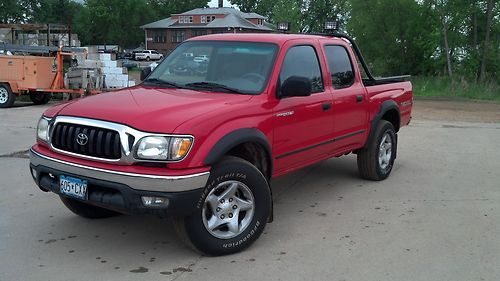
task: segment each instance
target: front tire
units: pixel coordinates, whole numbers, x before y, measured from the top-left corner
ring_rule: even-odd
[[[29,94],[31,101],[36,105],[41,105],[46,104],[50,101],[52,97],[52,93],[37,92],[33,92]]]
[[[16,96],[12,91],[9,85],[7,84],[0,84],[0,108],[7,108],[12,107],[15,101],[16,97]]]
[[[358,152],[357,159],[358,169],[361,176],[366,179],[378,181],[386,179],[391,173],[396,156],[397,148],[397,139],[394,127],[391,123],[385,120],[381,120],[378,124],[374,132],[373,138],[370,138],[371,141],[365,147]]]
[[[262,234],[271,212],[271,193],[267,180],[257,168],[247,161],[236,157],[228,157],[214,167],[194,213],[187,217],[178,219],[175,223],[176,230],[180,236],[188,245],[205,254],[215,256],[236,253],[250,246]]]
[[[71,211],[75,214],[82,217],[90,219],[95,219],[106,218],[120,215],[120,213],[84,203],[75,199],[69,198],[68,197],[60,196],[62,203]]]

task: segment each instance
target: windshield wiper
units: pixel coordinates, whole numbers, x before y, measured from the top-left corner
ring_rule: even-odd
[[[247,94],[238,89],[230,87],[226,85],[212,82],[195,82],[193,83],[189,83],[184,86],[188,87],[197,88],[212,90],[219,89],[239,94]]]
[[[176,83],[165,80],[158,78],[149,78],[147,79],[142,82],[150,83],[158,85],[166,85],[175,88],[180,88],[178,89],[184,88],[184,87]]]

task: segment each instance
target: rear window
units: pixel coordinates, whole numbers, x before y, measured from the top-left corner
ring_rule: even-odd
[[[332,84],[334,88],[345,88],[351,86],[354,82],[355,78],[354,73],[354,69],[352,65],[351,61],[346,49],[342,46],[335,45],[337,46],[325,46],[325,51],[328,62],[328,66],[331,74]]]

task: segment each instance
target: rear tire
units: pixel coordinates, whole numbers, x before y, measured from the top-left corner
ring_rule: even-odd
[[[397,139],[394,127],[391,123],[385,120],[381,120],[378,124],[370,141],[364,148],[358,151],[357,160],[358,169],[361,177],[370,180],[378,181],[386,179],[389,175],[391,173],[396,156],[397,148]]]
[[[177,219],[174,226],[181,239],[196,250],[208,255],[216,256],[236,253],[250,246],[262,234],[271,212],[271,195],[269,186],[265,177],[257,168],[247,161],[236,157],[227,157],[213,168],[206,187],[201,196],[194,212],[187,217]]]
[[[120,213],[109,210],[95,206],[84,203],[75,199],[69,198],[68,197],[60,196],[62,203],[71,211],[75,214],[85,218],[94,219],[106,218],[121,215]]]
[[[34,104],[39,105],[47,104],[51,99],[52,97],[52,93],[38,92],[33,92],[29,94],[31,100]]]
[[[12,91],[9,85],[7,84],[0,84],[0,108],[8,108],[13,106],[14,102],[15,102],[16,96]]]

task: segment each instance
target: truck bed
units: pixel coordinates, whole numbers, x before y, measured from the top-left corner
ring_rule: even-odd
[[[366,87],[388,84],[409,81],[410,75],[401,75],[403,76],[398,76],[384,77],[372,79],[364,78],[362,79],[363,83]]]

